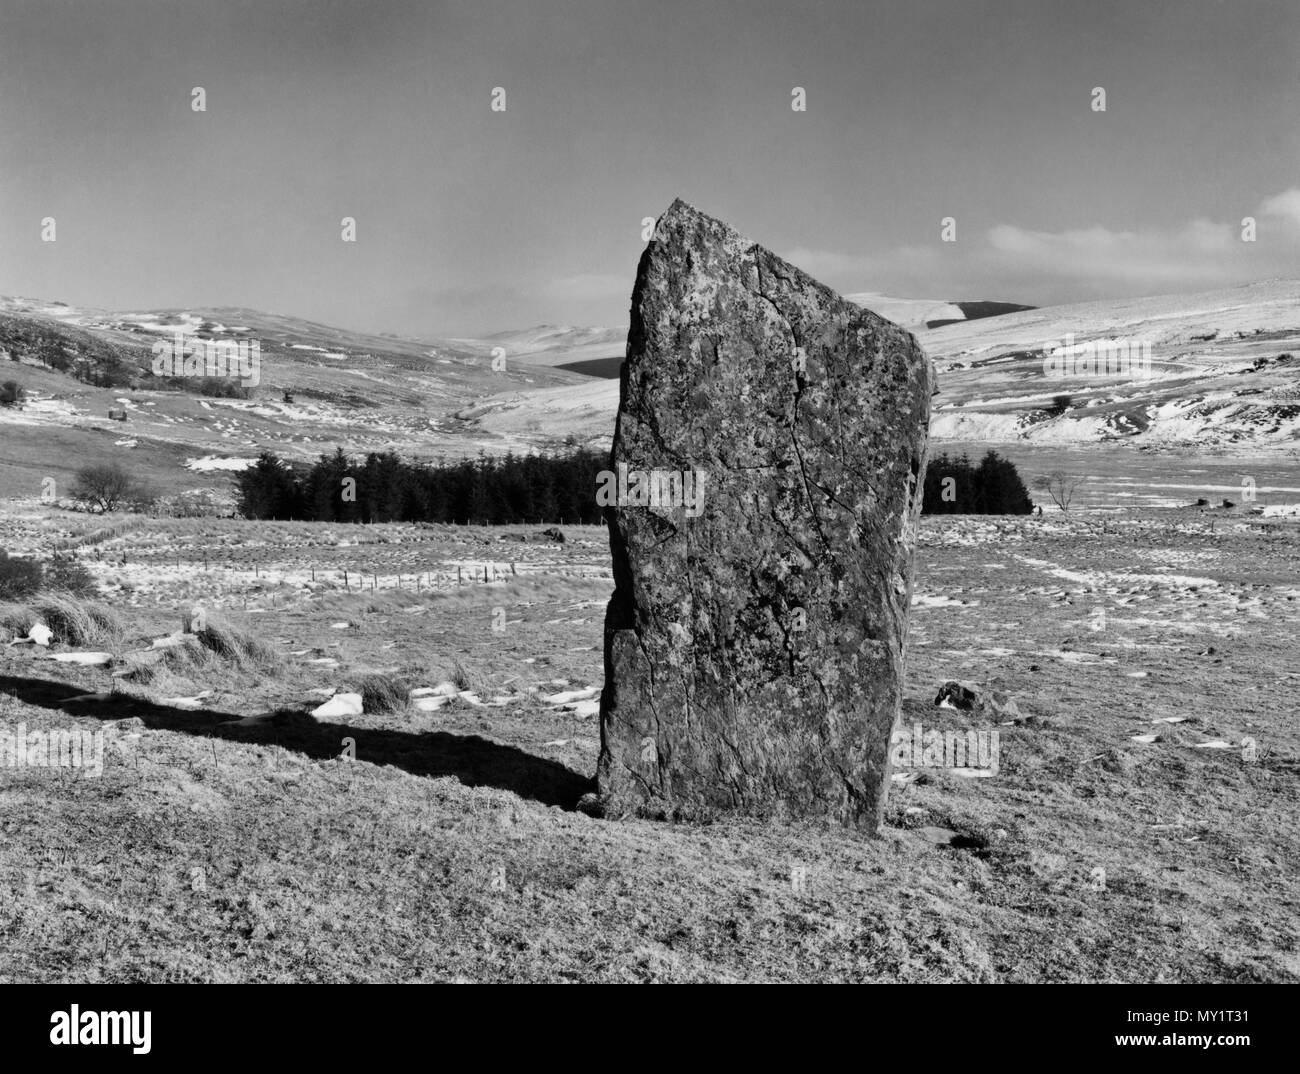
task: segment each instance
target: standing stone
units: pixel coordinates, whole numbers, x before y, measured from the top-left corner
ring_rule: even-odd
[[[597,494],[609,521],[615,586],[606,616],[599,789],[604,812],[700,820],[725,812],[780,818],[821,817],[873,832],[879,825],[888,784],[890,735],[899,710],[915,531],[922,497],[933,369],[912,334],[841,297],[732,229],[678,200],[660,220],[638,268],[611,465]]]

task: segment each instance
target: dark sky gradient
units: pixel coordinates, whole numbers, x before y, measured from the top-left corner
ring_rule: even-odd
[[[996,0],[801,3],[429,0],[4,0],[0,12],[0,291],[112,308],[241,304],[363,329],[449,336],[549,323],[625,324],[643,217],[658,215],[678,195],[785,255],[838,289],[941,299],[998,299],[1042,303],[1206,288],[1300,272],[1300,10],[1298,0]],[[1259,242],[1239,242],[1240,219],[1258,216]],[[341,217],[357,218],[358,243],[339,241]],[[957,218],[958,242],[940,243],[940,218]],[[791,87],[807,88],[808,112],[791,112]],[[40,242],[40,220],[56,217],[58,242]],[[190,111],[191,87],[207,89],[207,113]],[[1108,112],[1090,110],[1090,89],[1106,87]],[[490,111],[491,89],[506,87],[507,112]]]

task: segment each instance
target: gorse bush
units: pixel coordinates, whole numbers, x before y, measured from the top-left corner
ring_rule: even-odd
[[[97,588],[93,578],[88,569],[76,559],[68,555],[56,555],[44,567],[44,575],[43,584],[45,589],[67,593],[77,596],[87,596],[95,593]]]
[[[186,632],[203,651],[220,661],[240,667],[270,672],[278,668],[282,661],[274,649],[256,637],[254,633],[198,609],[188,609],[182,618],[187,627]],[[168,653],[184,653],[184,648],[175,647]]]
[[[1026,487],[1012,463],[990,449],[976,467],[966,455],[953,459],[945,453],[929,461],[926,472],[922,514],[1030,514],[1035,507]]]
[[[450,680],[458,690],[480,694],[486,691],[489,684],[489,680],[476,665],[463,661],[458,657],[454,661]]]
[[[1063,415],[1069,410],[1072,404],[1072,397],[1067,394],[1060,394],[1053,397],[1051,404],[1044,409],[1049,416],[1056,417]]]
[[[33,560],[12,558],[4,551],[0,549],[0,600],[22,600],[38,592],[43,583],[43,571],[40,563]]]
[[[363,711],[369,714],[387,714],[404,712],[410,703],[411,689],[409,685],[403,678],[394,675],[372,674],[361,680],[358,691],[362,698]]]
[[[55,641],[74,647],[91,646],[115,646],[121,644],[125,627],[115,612],[105,606],[84,601],[66,593],[51,593],[30,605],[30,612],[50,628]]]
[[[237,380],[223,377],[205,377],[195,382],[193,390],[200,395],[213,398],[251,399],[253,395],[252,389]]]

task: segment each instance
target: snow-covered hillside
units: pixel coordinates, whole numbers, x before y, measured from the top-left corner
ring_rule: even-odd
[[[916,333],[938,367],[940,392],[933,402],[932,436],[938,441],[1029,442],[1065,445],[1124,440],[1160,448],[1208,445],[1223,449],[1300,452],[1300,281],[1278,280],[1215,292],[1065,305],[966,321]],[[514,393],[489,400],[475,419],[483,431],[505,437],[527,436],[528,430],[566,430],[586,439],[612,435],[618,397],[617,380],[585,386],[578,396],[569,388]],[[1149,368],[1110,375],[1088,372],[1082,362],[1050,361],[1087,352],[1092,344],[1150,354]],[[929,319],[936,306],[894,310],[900,317]]]
[[[965,316],[959,305],[941,300],[900,298],[874,292],[863,292],[843,295],[846,299],[914,332],[924,329],[926,323],[939,320],[963,320]]]
[[[1202,446],[1300,450],[1300,281],[1277,280],[1213,292],[1067,305],[950,325],[917,334],[938,365],[941,393],[935,400],[931,433],[936,439],[1078,443],[1125,439],[1153,447]]]

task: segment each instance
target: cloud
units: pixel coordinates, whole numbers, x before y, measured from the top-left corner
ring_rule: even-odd
[[[980,261],[992,271],[1020,276],[1031,275],[1094,287],[1110,283],[1122,289],[1210,284],[1223,275],[1226,262],[1239,253],[1233,244],[1241,245],[1233,226],[1200,219],[1173,230],[1113,231],[1100,226],[1056,232],[1034,231],[1008,225],[995,226],[986,235],[988,250],[977,253]]]
[[[896,248],[879,255],[852,255],[800,247],[778,252],[780,256],[817,279],[845,293],[854,293],[866,290],[887,291],[898,294],[900,288],[928,298],[943,290],[942,281],[948,273],[950,258],[946,249],[910,245]]]
[[[631,283],[627,276],[614,274],[580,274],[551,280],[539,289],[539,295],[544,298],[565,301],[588,301],[619,297],[626,298],[631,295]]]
[[[1265,199],[1260,208],[1260,214],[1269,216],[1285,218],[1296,225],[1300,225],[1300,188],[1292,188],[1280,194]]]
[[[1057,230],[1032,229],[1004,222],[981,233],[958,224],[958,242],[931,243],[902,245],[864,255],[803,247],[779,251],[783,257],[842,293],[869,292],[941,302],[985,299],[1023,302],[1038,305],[1215,289],[1267,278],[1300,276],[1300,187],[1262,199],[1251,213],[1258,221],[1257,242],[1242,242],[1240,221],[1197,218],[1175,226],[1118,230],[1099,225]],[[370,311],[385,327],[422,334],[470,335],[540,323],[615,323],[625,315],[632,288],[631,276],[621,273],[580,273],[551,279],[414,288],[373,305]]]
[[[958,242],[919,246],[901,246],[877,255],[848,255],[831,251],[796,249],[782,255],[817,278],[845,292],[876,291],[938,300],[1005,299],[1045,304],[1188,290],[1210,290],[1272,277],[1300,276],[1300,187],[1263,199],[1253,213],[1257,220],[1257,241],[1243,242],[1241,220],[1218,221],[1200,218],[1172,227],[1114,230],[1101,225],[1048,232],[1003,223],[969,239],[958,229]]]

